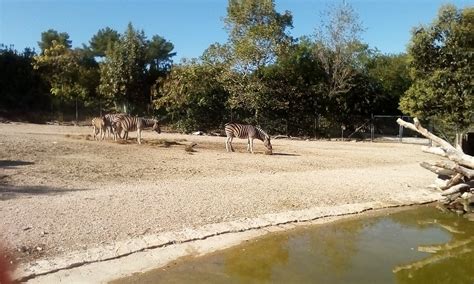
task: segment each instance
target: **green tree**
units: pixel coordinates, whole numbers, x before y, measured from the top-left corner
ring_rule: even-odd
[[[189,132],[195,130],[210,130],[222,127],[226,117],[228,94],[217,80],[217,78],[222,70],[218,67],[193,60],[173,67],[171,72],[161,85],[160,92],[160,98],[155,100],[155,106],[159,109],[164,109],[168,115],[172,123],[179,129],[185,132]]]
[[[377,99],[382,102],[378,106],[374,111],[378,114],[396,115],[401,114],[398,108],[400,99],[412,84],[412,81],[410,77],[408,65],[408,58],[406,54],[394,54],[388,55],[377,53],[371,56],[366,64],[367,74],[381,89]]]
[[[58,44],[62,45],[66,48],[71,48],[71,44],[72,42],[69,38],[69,34],[65,32],[60,33],[57,31],[53,29],[49,29],[48,31],[42,32],[41,37],[41,41],[37,42],[41,50],[43,53],[46,49],[50,49],[53,45],[53,41],[54,41]]]
[[[361,35],[364,29],[359,19],[357,14],[349,4],[344,2],[341,4],[329,6],[323,16],[321,25],[315,31],[315,54],[319,59],[325,73],[325,83],[326,93],[331,103],[328,107],[333,114],[340,114],[345,103],[345,95],[348,94],[354,85],[354,78],[360,69],[363,69],[363,65],[360,59],[364,58],[368,49],[366,45],[362,44]]]
[[[48,109],[51,101],[48,84],[41,78],[40,73],[33,69],[32,63],[35,52],[28,48],[21,53],[15,50],[11,47],[6,47],[0,43],[0,112],[18,112],[39,111]]]
[[[53,40],[51,47],[45,49],[42,54],[34,57],[33,67],[40,70],[50,84],[51,88],[50,92],[54,95],[66,99],[71,99],[75,101],[76,109],[76,121],[78,121],[78,99],[84,99],[88,94],[88,90],[81,82],[81,77],[85,72],[80,63],[80,57],[78,53]]]
[[[92,52],[93,56],[97,56],[104,57],[108,48],[109,48],[116,42],[118,42],[120,35],[118,32],[108,27],[101,29],[93,36],[89,42],[91,52]]]
[[[139,31],[134,29],[130,22],[127,29],[118,42],[115,43],[107,50],[105,60],[100,66],[100,82],[99,91],[103,96],[107,97],[117,104],[125,112],[131,112],[130,107],[142,105],[146,100],[145,91],[143,87],[145,80],[145,69],[146,39],[143,31]]]
[[[172,52],[174,45],[158,35],[153,36],[151,40],[147,40],[143,31],[134,30],[133,26],[130,22],[124,34],[120,36],[119,40],[111,44],[106,52],[105,60],[100,64],[100,78],[99,93],[110,102],[115,103],[115,108],[127,112],[142,112],[146,110],[150,111],[153,100],[153,95],[158,88],[159,79],[164,77],[169,71],[172,62],[171,58],[176,54]]]
[[[264,118],[268,121],[265,125],[273,132],[295,136],[302,135],[311,135],[316,136],[319,134],[316,128],[318,117],[323,111],[323,107],[325,103],[321,85],[323,81],[324,74],[319,61],[313,53],[314,45],[308,38],[303,37],[296,43],[289,47],[287,52],[279,57],[276,64],[269,66],[265,69],[265,81],[270,90],[270,95],[273,99],[272,104],[263,111]]]
[[[232,108],[243,108],[254,112],[255,121],[258,121],[259,112],[271,98],[268,97],[268,88],[262,80],[261,69],[276,62],[278,55],[285,51],[287,46],[291,43],[291,39],[286,33],[286,29],[292,26],[292,15],[287,11],[283,14],[276,12],[274,0],[230,0],[227,9],[227,16],[224,20],[229,36],[228,44],[220,47],[230,49],[223,53],[228,55],[227,67],[222,75],[222,81],[225,87],[231,95],[230,101]]]
[[[417,27],[412,32],[412,37],[408,49],[408,53],[410,57],[410,72],[413,83],[400,101],[400,109],[404,112],[420,118],[433,118],[454,129],[458,135],[474,123],[474,97],[473,93],[474,85],[472,79],[474,59],[474,8],[457,9],[454,5],[447,5],[440,8],[437,19],[430,25]]]

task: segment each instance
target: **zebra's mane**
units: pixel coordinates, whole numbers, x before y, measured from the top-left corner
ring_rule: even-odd
[[[257,126],[255,127],[257,131],[259,134],[260,137],[261,135],[262,140],[267,139],[271,138],[270,137],[265,131],[260,128],[260,127]]]
[[[143,118],[141,119],[143,120],[146,127],[152,127],[156,122],[156,120],[155,119]]]

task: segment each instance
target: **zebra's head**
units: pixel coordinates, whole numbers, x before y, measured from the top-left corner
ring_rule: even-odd
[[[159,121],[155,119],[154,122],[152,129],[158,133],[158,134],[161,133],[160,124],[159,126]]]
[[[265,147],[269,150],[272,151],[272,146],[270,140],[270,136],[266,135],[263,142]]]

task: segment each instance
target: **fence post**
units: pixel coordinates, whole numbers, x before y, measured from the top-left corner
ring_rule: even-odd
[[[371,117],[370,129],[371,135],[371,142],[375,141],[374,140],[374,116],[372,112]]]
[[[400,144],[402,142],[403,132],[403,126],[401,125],[399,125],[399,140]],[[399,117],[402,119],[403,119],[403,117]]]

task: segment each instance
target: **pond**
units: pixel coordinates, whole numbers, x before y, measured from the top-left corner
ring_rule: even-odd
[[[445,213],[432,206],[423,206],[418,208],[386,213],[377,213],[364,217],[345,219],[327,224],[302,227],[282,233],[273,233],[257,239],[248,241],[238,246],[201,257],[181,259],[161,268],[145,273],[139,273],[127,278],[121,279],[113,283],[474,283],[474,223],[452,213]]]

